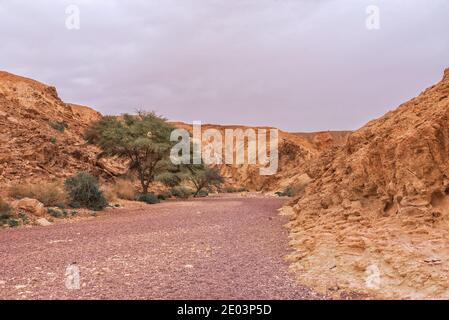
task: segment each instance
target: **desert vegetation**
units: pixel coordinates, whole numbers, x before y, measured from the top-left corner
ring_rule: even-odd
[[[82,207],[94,210],[96,211],[104,209],[108,204],[106,199],[99,186],[97,181],[94,177],[89,174],[85,172],[82,172],[77,175],[73,177],[66,179],[65,184],[65,188],[67,193],[69,197],[69,205],[74,208],[80,208]]]
[[[151,183],[155,181],[155,176],[159,173],[166,171],[169,165],[169,155],[172,144],[170,141],[170,135],[173,128],[162,118],[153,113],[140,112],[135,116],[127,114],[123,115],[122,120],[116,117],[108,116],[104,117],[89,128],[86,134],[86,139],[89,143],[97,145],[102,150],[98,157],[114,156],[128,161],[128,170],[136,173],[140,183],[143,194],[147,194]]]
[[[160,202],[160,199],[153,193],[145,193],[147,194],[142,194],[137,197],[137,201],[143,202],[149,204],[156,204]]]
[[[60,132],[64,132],[68,127],[68,124],[66,122],[62,121],[50,121],[49,124],[50,127]]]
[[[127,162],[129,172],[135,174],[141,186],[141,193],[137,199],[152,199],[149,203],[155,202],[160,198],[167,198],[168,194],[153,198],[149,190],[152,183],[159,182],[172,189],[171,195],[181,198],[185,198],[191,195],[197,196],[214,186],[219,186],[224,181],[218,171],[203,164],[197,165],[173,165],[170,160],[170,151],[174,144],[170,139],[171,132],[175,129],[172,125],[168,124],[165,118],[157,115],[153,112],[144,112],[140,111],[135,115],[124,114],[121,118],[107,116],[94,123],[86,132],[86,140],[100,148],[101,152],[97,157],[117,157]],[[190,183],[195,189],[194,193],[189,193],[182,189],[187,187],[180,186],[184,182]],[[118,186],[116,193],[120,193],[124,186]],[[132,197],[136,200],[136,195],[129,194],[128,199]]]
[[[220,174],[217,169],[203,166],[190,166],[188,167],[190,174],[188,177],[189,181],[192,183],[195,188],[195,192],[192,196],[197,196],[203,194],[209,190],[213,187],[218,187],[224,182],[224,178]]]
[[[84,140],[97,148],[97,163],[103,159],[114,159],[125,164],[125,170],[115,176],[109,172],[109,176],[103,177],[96,172],[80,171],[64,179],[44,180],[37,182],[14,182],[9,186],[8,195],[11,205],[2,200],[1,219],[0,224],[13,227],[35,221],[47,216],[49,220],[78,216],[78,209],[90,210],[88,215],[95,216],[94,212],[100,211],[108,207],[120,207],[120,201],[130,201],[148,204],[155,204],[168,199],[184,199],[207,196],[211,191],[217,191],[224,181],[218,170],[204,165],[173,165],[168,156],[173,144],[170,140],[170,134],[174,127],[163,118],[151,112],[139,112],[135,115],[126,114],[119,117],[99,117],[86,128]],[[48,121],[48,127],[63,134],[69,126],[65,121]],[[57,145],[57,138],[52,136],[50,140],[52,144]],[[75,152],[74,156],[81,159],[83,155]]]
[[[10,197],[18,200],[28,198],[39,200],[43,204],[48,207],[64,207],[67,203],[67,197],[64,188],[60,182],[41,182],[43,183],[35,184],[28,183],[22,184],[14,184],[10,187],[9,192]]]
[[[8,223],[11,218],[11,206],[1,198],[0,199],[0,224],[3,224]]]
[[[171,189],[171,194],[176,198],[182,199],[186,199],[190,197],[193,193],[193,190],[189,188],[182,186],[176,186]]]

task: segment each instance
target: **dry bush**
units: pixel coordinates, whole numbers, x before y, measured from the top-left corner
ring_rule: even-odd
[[[32,189],[35,189],[31,186],[33,185],[25,184],[15,184],[10,187],[9,192],[9,196],[15,199],[32,198],[34,194]]]
[[[43,204],[48,207],[62,207],[66,205],[67,201],[67,197],[63,187],[57,182],[45,182],[37,184],[17,184],[10,187],[9,193],[10,197],[17,199],[30,198],[39,200]]]
[[[108,203],[103,193],[100,189],[97,178],[96,178],[87,172],[80,172],[74,176],[67,178],[64,183],[64,186],[70,200],[70,206],[74,208],[87,208],[96,211],[100,211],[107,207]]]
[[[103,186],[102,185],[101,190],[103,193],[109,204],[110,203],[114,202],[118,199],[116,191],[114,187],[112,186],[106,185],[108,186]]]
[[[104,185],[100,188],[109,203],[117,201],[119,199],[135,201],[138,195],[132,182],[128,180],[120,179],[113,184]]]
[[[131,181],[120,179],[121,180],[117,180],[113,187],[114,190],[117,198],[126,200],[130,200],[132,201],[136,200],[137,194],[137,193],[133,184]]]
[[[9,216],[11,209],[10,205],[6,202],[0,197],[0,216]]]

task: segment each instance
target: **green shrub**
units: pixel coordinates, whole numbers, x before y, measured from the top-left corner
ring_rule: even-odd
[[[159,200],[165,200],[171,198],[172,195],[171,192],[163,192],[159,194],[157,195],[159,196],[157,196]]]
[[[29,224],[30,222],[29,218],[26,213],[22,212],[21,211],[18,215],[21,220],[22,220],[25,225]]]
[[[70,207],[74,209],[80,209],[82,208],[82,204],[78,202],[74,201],[73,200],[70,204]]]
[[[179,185],[182,181],[182,179],[179,175],[171,173],[172,172],[164,172],[156,177],[156,180],[162,183],[166,186],[168,187],[172,187],[172,188]]]
[[[49,122],[50,127],[51,127],[56,130],[60,132],[64,132],[68,127],[68,124],[63,121],[62,122],[58,121],[53,121]]]
[[[11,217],[11,209],[10,205],[0,198],[0,225],[7,223],[7,222]]]
[[[9,226],[9,227],[14,228],[19,226],[19,221],[15,219],[9,219],[8,218],[7,223]]]
[[[51,137],[50,139],[50,143],[52,144],[56,144],[57,143],[57,139],[55,137]]]
[[[160,201],[157,196],[151,193],[146,193],[148,194],[142,194],[138,196],[137,201],[143,202],[149,204],[155,204],[160,203]]]
[[[174,197],[178,198],[185,199],[189,198],[192,194],[192,191],[189,189],[185,187],[179,186],[175,186],[177,187],[172,188],[171,193]]]
[[[60,218],[64,216],[63,211],[58,209],[50,208],[48,208],[47,211],[47,213],[51,216],[55,218]]]
[[[69,197],[70,205],[74,208],[79,208],[84,207],[93,210],[101,210],[105,208],[108,204],[105,198],[98,185],[96,178],[85,172],[82,172],[71,178],[66,179],[65,184],[65,188]]]
[[[7,222],[11,217],[11,215],[9,214],[0,214],[0,226],[6,224]]]

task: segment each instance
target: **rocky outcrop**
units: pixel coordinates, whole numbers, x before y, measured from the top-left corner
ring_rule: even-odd
[[[46,211],[43,204],[37,200],[28,198],[24,198],[19,200],[12,203],[12,206],[16,211],[28,213],[36,217],[43,217],[46,213]]]
[[[278,191],[282,191],[289,187],[294,186],[303,181],[307,166],[314,159],[322,152],[329,149],[343,144],[350,132],[336,132],[300,133],[290,133],[279,130],[279,140],[278,144],[279,158],[278,170],[276,174],[269,176],[261,176],[259,170],[261,166],[249,164],[239,165],[224,164],[217,166],[221,174],[225,179],[227,186],[239,189],[246,189],[252,191],[274,192]],[[224,138],[226,129],[240,129],[244,131],[248,129],[264,129],[268,130],[273,128],[267,127],[253,127],[230,125],[205,124],[202,127],[203,132],[209,129],[218,129]],[[191,125],[180,122],[172,123],[177,127],[186,129],[192,131]],[[245,151],[248,149],[247,140],[245,143]],[[236,145],[234,142],[234,153],[236,149]]]
[[[378,294],[383,297],[416,298],[449,298],[448,266],[449,260],[449,149],[449,68],[441,82],[431,87],[415,98],[351,134],[342,148],[329,149],[305,169],[314,180],[294,203],[294,213],[290,224],[292,243],[295,253],[289,258],[302,282],[323,290],[353,290]]]
[[[87,107],[64,103],[58,96],[56,89],[33,80],[21,77],[5,72],[0,72],[0,183],[35,181],[42,179],[48,180],[66,177],[80,171],[89,171],[99,176],[111,176],[115,171],[120,169],[120,164],[114,163],[99,163],[96,158],[98,150],[94,147],[86,145],[82,134],[90,123],[102,117],[99,113]]]

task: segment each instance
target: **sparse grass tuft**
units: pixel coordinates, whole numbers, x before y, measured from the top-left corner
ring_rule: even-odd
[[[64,207],[67,201],[66,195],[60,183],[55,182],[49,183],[44,183],[37,184],[17,184],[12,186],[9,191],[9,194],[12,198],[17,199],[30,198],[39,200],[42,203],[47,207]]]
[[[159,193],[157,197],[159,198],[157,199],[164,200],[169,199],[172,195],[170,191],[169,193],[168,191],[166,192],[161,192],[160,195]]]
[[[135,201],[138,196],[133,183],[128,180],[119,179],[113,184],[104,186],[101,188],[105,196],[109,203],[114,202],[118,199],[128,200],[131,201]]]
[[[116,191],[114,187],[112,186],[103,186],[102,185],[101,190],[103,193],[108,202],[108,203],[112,203],[116,201],[118,199]]]
[[[171,193],[174,197],[184,199],[188,199],[193,193],[191,189],[181,186],[177,186],[173,188],[172,187]]]
[[[249,191],[245,188],[239,188],[233,187],[229,186],[231,187],[226,187],[221,190],[222,193],[234,193],[247,192]]]
[[[68,127],[68,124],[66,122],[62,121],[50,121],[49,123],[50,127],[51,127],[56,130],[60,132],[64,132]]]
[[[132,201],[136,199],[137,194],[134,186],[132,182],[128,180],[119,179],[114,185],[114,188],[117,198],[125,200],[128,200]]]

